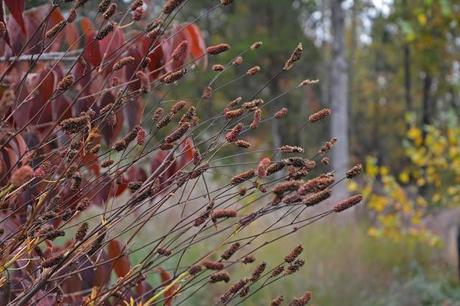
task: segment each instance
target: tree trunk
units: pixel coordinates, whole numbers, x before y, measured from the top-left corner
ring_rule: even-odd
[[[338,140],[332,152],[332,165],[334,169],[339,177],[343,176],[349,166],[349,143],[348,130],[349,126],[348,121],[348,72],[345,48],[345,13],[342,7],[342,0],[330,0],[331,7],[332,43],[331,73],[330,76],[330,95],[332,112],[331,123],[331,131],[332,137],[336,137]],[[346,197],[348,193],[345,184],[338,184],[334,189],[334,200],[340,199]]]

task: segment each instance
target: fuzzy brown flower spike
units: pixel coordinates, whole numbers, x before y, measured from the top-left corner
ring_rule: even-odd
[[[291,306],[302,306],[307,305],[309,301],[310,301],[312,296],[311,292],[306,292],[304,295],[298,298],[296,298],[288,305]]]
[[[350,179],[357,176],[361,173],[362,169],[362,165],[360,164],[354,165],[351,169],[346,172],[346,176],[349,180]]]
[[[211,55],[217,55],[224,52],[228,51],[230,49],[230,45],[229,45],[225,43],[221,43],[216,45],[210,46],[207,49],[207,53]]]
[[[309,116],[308,120],[312,123],[316,122],[325,118],[331,115],[331,109],[327,108],[325,108]]]
[[[162,10],[164,14],[170,15],[168,14],[170,14],[180,5],[185,1],[183,0],[168,0],[164,5]]]
[[[284,107],[283,108],[276,112],[274,116],[276,119],[280,119],[284,118],[287,114],[288,113],[288,109]]]
[[[363,197],[361,194],[357,194],[337,204],[336,205],[333,210],[337,213],[341,212],[356,205],[362,201]]]
[[[59,82],[57,87],[59,91],[65,91],[73,85],[74,79],[72,75],[67,75]]]
[[[283,68],[284,71],[288,71],[289,70],[293,67],[294,63],[298,61],[301,57],[303,53],[303,47],[301,43],[299,43],[289,58],[286,62]]]

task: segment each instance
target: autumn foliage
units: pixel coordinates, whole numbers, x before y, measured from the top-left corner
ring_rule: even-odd
[[[299,246],[278,266],[270,267],[256,254],[259,250],[333,213],[338,213],[360,202],[361,196],[357,195],[320,212],[309,213],[308,207],[316,206],[330,197],[333,186],[350,176],[329,172],[325,157],[337,140],[329,140],[310,160],[303,155],[303,148],[289,144],[273,150],[283,154],[282,158],[264,156],[248,164],[226,166],[219,157],[223,147],[236,154],[250,153],[251,143],[244,137],[270,120],[280,120],[289,114],[281,104],[277,113],[263,114],[265,104],[279,102],[278,98],[265,102],[258,94],[233,100],[220,114],[203,120],[200,112],[212,101],[214,94],[213,82],[199,90],[198,98],[170,99],[168,93],[176,91],[181,82],[190,82],[194,74],[208,67],[208,62],[231,49],[229,44],[206,45],[204,37],[196,23],[180,23],[178,13],[186,1],[166,0],[159,14],[151,17],[142,1],[134,1],[128,6],[117,1],[99,1],[97,17],[92,21],[82,13],[89,0],[53,1],[54,5],[45,5],[24,10],[24,1],[0,1],[0,51],[2,55],[0,66],[0,197],[2,233],[0,237],[0,304],[19,305],[144,305],[181,303],[203,288],[221,286],[221,302],[226,304],[243,302],[255,292],[298,271],[304,264]],[[164,213],[170,212],[166,233],[149,233],[149,241],[138,241],[139,233],[148,225],[162,221]],[[257,43],[234,57],[230,63],[213,65],[216,76],[242,63],[245,52],[256,52],[261,45]],[[299,43],[276,76],[295,68],[295,63],[301,59],[302,47]],[[226,168],[233,177],[226,181],[211,184],[213,172],[221,168]],[[315,114],[305,114],[305,125],[312,124],[329,116],[331,110],[325,109]],[[307,305],[312,295],[308,292],[289,299],[296,305]],[[233,279],[233,272],[248,264],[247,279]],[[243,76],[252,78],[261,68],[250,64]],[[144,257],[134,263],[132,256],[138,249],[147,250]],[[232,1],[220,0],[208,13],[219,7],[225,9]],[[291,89],[314,85],[315,81],[306,81]],[[198,258],[189,254],[202,244]],[[263,237],[266,233],[276,234],[267,240]]]

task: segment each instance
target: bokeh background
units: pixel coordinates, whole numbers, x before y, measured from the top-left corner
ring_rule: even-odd
[[[225,84],[237,78],[247,67],[228,72],[219,82],[223,87],[206,110],[208,116],[213,116],[231,99],[255,90],[256,86],[271,78],[299,42],[303,44],[304,56],[300,64],[285,77],[276,79],[260,94],[265,97],[273,97],[305,79],[320,79],[319,85],[306,87],[282,97],[282,103],[289,108],[290,120],[270,122],[270,129],[262,129],[250,137],[256,149],[266,149],[257,145],[268,138],[272,147],[288,144],[304,146],[308,154],[314,154],[323,141],[333,136],[340,140],[333,154],[333,168],[340,173],[359,161],[364,165],[364,175],[354,183],[337,190],[341,194],[361,189],[365,197],[365,204],[348,214],[345,219],[331,219],[314,225],[285,243],[285,247],[267,248],[263,256],[269,261],[300,241],[305,245],[306,268],[303,272],[275,285],[272,289],[292,296],[305,289],[312,290],[316,305],[460,305],[459,258],[460,242],[460,128],[458,123],[460,112],[460,2],[456,0],[238,0],[226,10],[206,14],[206,10],[215,5],[215,0],[190,0],[177,17],[181,21],[195,21],[209,44],[225,41],[232,45],[232,54],[219,57],[219,62],[224,62],[256,41],[263,41],[263,46],[259,52],[245,55],[245,62],[262,66],[262,72],[248,81]],[[202,88],[214,74],[201,69],[189,83],[180,86],[180,96],[200,97]],[[333,111],[332,119],[307,130],[300,129],[309,114],[323,107],[330,107]],[[262,305],[272,297],[268,289],[250,300],[247,305]],[[155,15],[160,9],[162,1],[144,0],[150,14]],[[199,305],[214,292],[201,292],[190,303]],[[85,15],[93,16],[97,1],[90,1]],[[28,1],[27,6],[32,7],[48,1]],[[211,58],[210,65],[219,63]],[[118,0],[120,6],[129,4]],[[216,174],[214,180],[223,179]]]

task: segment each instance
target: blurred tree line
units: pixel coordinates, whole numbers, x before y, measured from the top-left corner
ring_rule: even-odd
[[[460,70],[459,59],[459,40],[460,2],[452,0],[391,0],[386,1],[366,0],[327,0],[253,0],[234,2],[229,11],[213,13],[202,19],[200,24],[210,43],[225,40],[232,44],[232,55],[242,51],[255,41],[263,41],[264,45],[260,52],[245,56],[248,63],[261,65],[263,71],[253,85],[251,80],[227,85],[212,102],[225,103],[234,97],[254,90],[254,84],[269,79],[279,70],[285,59],[298,42],[302,42],[305,54],[302,63],[285,79],[282,74],[261,94],[268,97],[278,94],[305,78],[320,79],[320,85],[286,95],[283,100],[288,106],[291,116],[299,116],[294,120],[274,123],[271,129],[273,145],[278,146],[282,143],[296,144],[314,148],[320,139],[329,136],[329,128],[324,125],[307,134],[300,132],[297,122],[305,122],[306,115],[324,106],[336,108],[332,81],[334,77],[334,44],[340,37],[334,34],[334,8],[340,7],[343,12],[344,55],[346,62],[347,86],[342,93],[348,97],[349,105],[339,113],[345,112],[348,119],[346,130],[349,141],[350,164],[355,160],[364,160],[367,155],[376,155],[378,165],[388,165],[394,170],[400,170],[406,163],[402,142],[408,128],[405,114],[410,112],[415,115],[417,126],[426,133],[424,127],[431,124],[455,120],[458,116],[460,103],[458,94]],[[212,6],[214,1],[191,1],[185,8],[196,16],[203,8]],[[229,81],[249,67],[243,65],[234,75],[228,75]],[[336,111],[331,120],[340,116]]]

